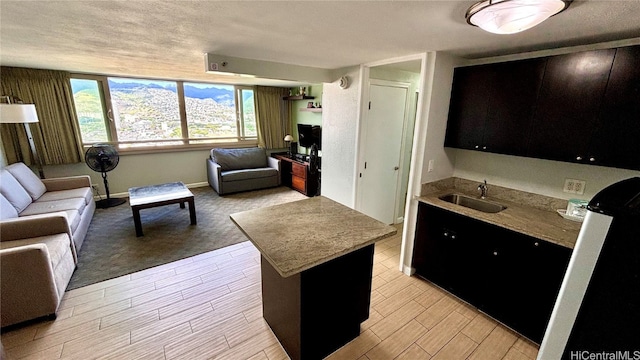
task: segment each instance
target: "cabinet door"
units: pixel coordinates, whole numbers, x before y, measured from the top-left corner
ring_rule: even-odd
[[[613,61],[615,49],[607,49],[556,56],[548,58],[528,147],[528,156],[555,160],[588,163],[587,149],[594,130]]]
[[[306,183],[306,179],[293,175],[291,177],[291,183],[292,188],[306,195],[307,195]]]
[[[495,76],[493,89],[488,110],[488,114],[484,129],[482,150],[498,153],[522,156],[526,154],[527,142],[534,113],[535,105],[542,81],[545,67],[546,59],[542,58],[494,64]]]
[[[483,138],[483,133],[489,105],[489,99],[493,88],[494,78],[494,67],[487,65],[455,68],[445,141],[445,146],[464,149],[481,149]]]
[[[293,162],[292,165],[292,174],[295,176],[305,179],[307,178],[307,166],[304,164]]]
[[[508,235],[502,229],[486,224],[485,236],[481,242],[481,249],[478,254],[479,259],[484,265],[486,273],[483,283],[483,296],[478,304],[478,308],[510,327],[517,330],[517,325],[518,316],[522,315],[523,307],[521,303],[522,297],[522,282],[526,281],[522,275],[520,262],[528,262],[528,256],[523,250],[523,244]]]
[[[443,210],[420,203],[419,207],[418,220],[416,231],[416,240],[414,248],[413,265],[417,274],[434,283],[469,303],[476,303],[478,294],[477,267],[474,242],[469,227],[471,219]]]
[[[571,250],[563,247],[519,233],[487,224],[485,241],[477,241],[483,246],[478,255],[486,268],[487,274],[484,283],[484,295],[478,304],[480,309],[536,343],[540,343],[547,325],[569,261]]]
[[[640,46],[631,46],[617,49],[599,118],[599,128],[592,140],[588,156],[593,159],[595,164],[636,170],[640,170]]]
[[[551,316],[552,311],[569,262],[572,250],[549,242],[523,236],[520,240],[525,244],[524,251],[528,254],[527,261],[521,262],[522,270],[522,279],[520,291],[522,310],[515,326],[520,333],[537,343],[541,343],[545,331]]]

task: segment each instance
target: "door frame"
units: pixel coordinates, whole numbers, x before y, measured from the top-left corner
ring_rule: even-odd
[[[360,65],[359,77],[359,103],[356,128],[356,153],[354,157],[357,164],[359,157],[360,132],[362,117],[366,110],[365,102],[368,97],[368,89],[366,82],[370,76],[370,68],[378,66],[417,60],[421,63],[419,82],[417,89],[418,95],[416,118],[412,131],[413,140],[409,170],[409,176],[402,231],[402,240],[399,270],[408,275],[412,275],[411,260],[416,224],[418,203],[417,198],[421,193],[422,181],[422,174],[425,152],[425,141],[427,133],[427,116],[431,105],[430,96],[433,84],[436,59],[436,52],[424,52]],[[352,203],[355,204],[358,190],[358,180],[359,167],[354,165]]]
[[[380,86],[401,88],[406,90],[406,94],[402,124],[402,133],[400,141],[400,152],[398,160],[398,175],[396,180],[395,189],[393,216],[393,220],[394,224],[403,223],[403,214],[400,213],[398,204],[404,201],[404,194],[402,194],[402,188],[401,183],[403,179],[402,175],[404,170],[404,160],[407,144],[406,140],[408,128],[408,120],[410,112],[410,107],[412,99],[412,95],[410,90],[411,84],[406,82],[373,79],[369,78],[366,86],[362,91],[366,95],[365,100],[366,111],[362,111],[361,124],[358,130],[359,138],[358,145],[357,166],[356,187],[355,192],[356,196],[354,209],[361,210],[363,193],[362,180],[360,174],[364,171],[367,123],[369,111],[370,91],[370,86]]]

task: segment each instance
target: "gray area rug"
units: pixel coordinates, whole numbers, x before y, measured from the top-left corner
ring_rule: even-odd
[[[190,226],[188,206],[182,209],[176,204],[141,210],[141,219],[144,236],[136,237],[131,208],[128,203],[108,209],[97,209],[91,223],[85,240],[79,254],[79,263],[67,289],[73,289],[163,264],[217,249],[248,240],[229,218],[232,213],[304,199],[308,197],[286,187],[280,187],[220,196],[210,187],[191,188],[194,195],[197,218],[197,225]]]

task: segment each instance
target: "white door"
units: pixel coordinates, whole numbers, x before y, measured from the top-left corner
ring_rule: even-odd
[[[369,88],[370,101],[369,108],[363,128],[363,140],[358,195],[358,210],[378,220],[388,224],[393,224],[396,218],[395,214],[400,172],[402,139],[407,102],[408,87],[396,86],[372,81]]]

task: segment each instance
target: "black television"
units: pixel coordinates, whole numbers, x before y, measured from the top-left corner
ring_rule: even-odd
[[[299,145],[303,147],[308,148],[315,144],[316,144],[319,150],[321,150],[322,135],[321,134],[321,127],[317,125],[297,124],[298,130]]]

